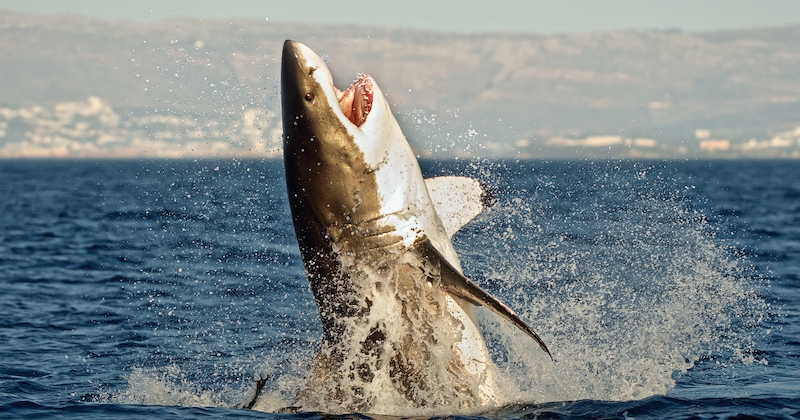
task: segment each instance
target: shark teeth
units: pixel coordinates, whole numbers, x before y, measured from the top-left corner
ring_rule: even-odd
[[[337,88],[337,98],[343,112],[350,122],[359,127],[364,123],[371,109],[373,101],[373,83],[371,78],[367,75],[359,72],[355,81],[347,90],[339,92]]]

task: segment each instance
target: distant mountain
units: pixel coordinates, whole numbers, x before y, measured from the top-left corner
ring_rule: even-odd
[[[387,95],[408,136],[421,154],[537,157],[608,156],[654,157],[671,156],[729,156],[800,157],[800,26],[705,33],[634,31],[544,36],[521,34],[446,34],[395,28],[282,24],[258,20],[218,20],[172,19],[159,22],[105,21],[70,15],[43,16],[0,11],[0,156],[205,156],[263,156],[278,153],[280,131],[279,72],[281,43],[288,38],[304,41],[328,61],[341,89],[361,71],[373,75]]]

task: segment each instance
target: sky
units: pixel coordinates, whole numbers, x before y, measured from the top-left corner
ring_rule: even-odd
[[[196,0],[0,0],[0,9],[47,14],[56,13],[81,14],[96,18],[118,20],[158,20],[176,16],[209,19],[243,18],[262,19],[278,22],[299,22],[317,24],[357,24],[413,28],[449,32],[472,33],[495,32],[518,32],[552,34],[637,29],[681,30],[691,32],[800,24],[800,1],[796,0],[501,0],[470,0],[452,1],[418,0],[371,1],[253,0],[222,1]]]

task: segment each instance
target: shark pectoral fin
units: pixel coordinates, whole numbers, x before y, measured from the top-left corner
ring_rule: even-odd
[[[492,206],[496,201],[496,197],[488,187],[477,180],[471,178],[459,176],[441,176],[424,180],[429,193],[430,198],[448,236],[451,237],[465,225],[475,218],[485,209]]]
[[[449,263],[439,251],[428,240],[422,244],[426,256],[433,261],[439,261],[442,285],[446,292],[465,300],[477,306],[484,306],[509,321],[536,341],[542,350],[553,360],[551,353],[545,344],[535,331],[529,326],[515,313],[508,307],[489,293],[468,279]]]

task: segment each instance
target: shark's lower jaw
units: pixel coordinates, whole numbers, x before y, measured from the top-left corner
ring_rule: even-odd
[[[336,90],[338,100],[344,114],[350,122],[359,127],[364,123],[372,107],[373,101],[373,87],[372,80],[367,74],[359,74],[357,79],[347,90],[343,91]]]

